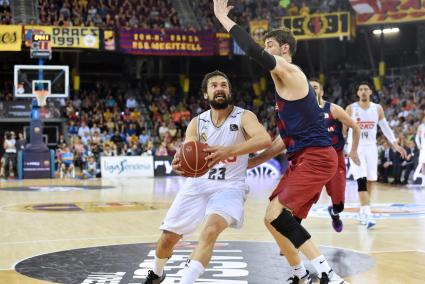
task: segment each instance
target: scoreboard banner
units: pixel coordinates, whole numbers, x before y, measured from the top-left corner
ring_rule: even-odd
[[[358,25],[367,25],[378,24],[397,23],[425,20],[425,1],[421,0],[394,0],[390,1],[378,0],[350,0],[353,8],[357,14],[356,20]]]
[[[348,37],[354,34],[353,32],[350,13],[346,12],[339,12],[335,13],[314,14],[305,16],[282,17],[282,24],[291,29],[297,40],[306,40],[315,39],[332,38],[344,36]]]
[[[86,48],[99,49],[99,28],[95,27],[70,27],[48,26],[34,26],[26,25],[24,29],[25,37],[25,45],[30,48],[33,34],[50,34],[51,38],[52,48]]]
[[[20,51],[22,46],[22,27],[19,25],[0,25],[0,51]]]
[[[193,32],[176,30],[163,30],[141,29],[119,29],[119,45],[122,52],[139,55],[180,56],[212,56],[215,52],[216,34],[212,32],[208,31]]]

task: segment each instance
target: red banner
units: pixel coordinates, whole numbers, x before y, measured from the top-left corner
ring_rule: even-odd
[[[357,14],[357,25],[366,25],[379,24],[394,23],[416,21],[425,20],[425,1],[421,0],[349,0]]]
[[[119,29],[120,43],[120,49],[125,53],[141,55],[178,56],[212,56],[214,53],[216,42],[215,33],[207,31],[197,32],[191,32],[175,30],[161,30],[139,29]]]

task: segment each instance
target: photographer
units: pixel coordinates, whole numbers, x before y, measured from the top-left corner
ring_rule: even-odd
[[[3,157],[4,161],[3,168],[4,166],[3,171],[6,177],[15,177],[16,161],[16,141],[13,133],[11,132],[6,132],[5,135],[5,139],[3,145],[5,152]]]
[[[96,161],[93,155],[89,155],[85,163],[83,171],[83,178],[93,178],[100,177],[100,170]]]

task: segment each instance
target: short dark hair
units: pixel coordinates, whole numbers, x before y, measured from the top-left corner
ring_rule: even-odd
[[[320,81],[317,77],[311,77],[313,78],[309,78],[309,82],[310,81],[318,82],[322,88],[322,85]]]
[[[294,56],[296,52],[297,42],[294,35],[290,29],[286,27],[281,27],[281,28],[273,30],[265,34],[264,39],[265,40],[272,38],[276,39],[276,40],[279,44],[280,47],[284,44],[288,44],[290,47],[290,52],[291,56]]]
[[[209,79],[215,76],[219,76],[224,77],[227,81],[229,88],[230,92],[231,90],[231,84],[229,79],[227,75],[220,71],[216,70],[215,71],[208,73],[203,78],[201,87],[202,91],[203,94],[207,93],[207,89],[208,81]]]
[[[361,85],[367,85],[373,92],[373,84],[372,86],[371,82],[364,80],[356,84],[355,90],[357,93]]]

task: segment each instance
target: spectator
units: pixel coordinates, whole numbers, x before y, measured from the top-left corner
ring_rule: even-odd
[[[16,164],[16,155],[17,151],[16,146],[16,141],[12,132],[6,132],[4,136],[5,141],[4,139],[3,147],[5,152],[3,158],[3,174],[7,177],[14,178],[15,176]]]
[[[139,143],[142,145],[148,144],[147,143],[150,138],[150,137],[146,132],[146,130],[143,126],[141,129],[141,134],[139,136]]]
[[[19,151],[23,151],[25,149],[26,143],[25,139],[22,132],[19,132],[18,135],[18,140],[16,140],[16,150]]]
[[[85,121],[81,122],[81,125],[78,130],[78,136],[82,137],[85,136],[86,133],[90,134],[90,129],[87,125]]]
[[[103,156],[117,156],[117,152],[115,144],[111,142],[112,143],[105,143],[104,147]]]
[[[299,10],[299,14],[302,16],[308,16],[310,13],[310,9],[305,2],[306,1],[303,1]]]
[[[391,150],[389,145],[387,141],[385,139],[383,143],[383,148],[380,154],[379,161],[380,159],[380,172],[379,170],[380,176],[380,181],[384,183],[388,183],[388,178],[391,174],[393,168],[392,167],[393,164],[392,159]]]
[[[167,146],[165,142],[162,142],[159,147],[155,152],[155,156],[168,156]]]
[[[138,143],[133,143],[135,144],[131,144],[131,148],[129,149],[128,150],[128,155],[133,156],[140,156],[142,154],[142,150],[139,145]]]
[[[138,103],[134,96],[130,96],[127,100],[126,103],[126,107],[129,109],[133,109],[138,107]]]
[[[169,130],[169,128],[167,126],[165,121],[161,122],[161,125],[158,130],[158,134],[161,138],[165,136],[165,135]]]
[[[86,178],[95,178],[100,176],[100,170],[98,167],[98,165],[94,157],[93,156],[89,156],[87,159],[87,160],[84,165],[83,173],[83,177]]]
[[[71,136],[78,135],[79,130],[77,126],[75,125],[75,121],[73,120],[69,120],[69,124],[70,124],[68,127],[68,135]]]
[[[407,155],[405,160],[402,164],[402,165],[404,172],[404,178],[402,184],[407,184],[409,180],[410,175],[416,168],[418,164],[419,154],[419,149],[417,148],[415,143],[413,139],[409,139],[407,143],[406,152],[407,150]]]
[[[74,162],[74,155],[66,145],[63,145],[63,153],[61,153],[60,162],[60,176],[61,178],[70,177],[75,177]]]
[[[93,123],[93,124],[90,130],[90,134],[93,135],[97,132],[100,133],[101,131],[99,127],[98,127],[96,123]]]

